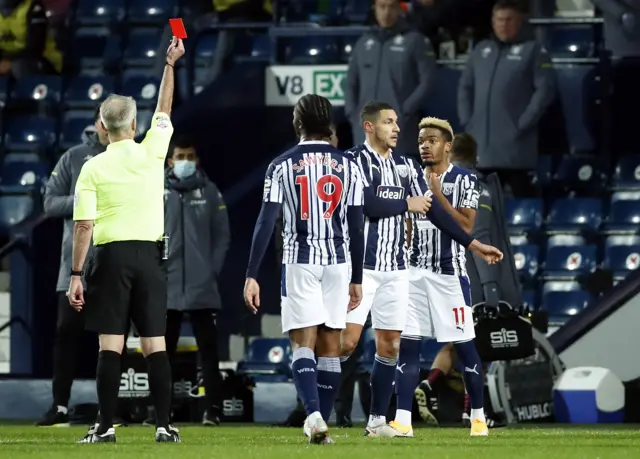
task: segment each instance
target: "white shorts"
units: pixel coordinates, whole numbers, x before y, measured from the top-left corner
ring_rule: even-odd
[[[453,275],[437,274],[431,270],[409,267],[409,305],[406,324],[403,334],[409,336],[434,337],[440,342],[454,342],[470,340],[475,338],[474,322],[472,314],[470,285],[467,277]]]
[[[349,312],[347,316],[347,322],[364,325],[370,311],[372,318],[372,328],[379,330],[395,330],[402,331],[405,325],[409,291],[407,270],[390,271],[386,272],[364,269],[362,286],[363,296],[361,304],[355,309]]]
[[[300,264],[285,264],[282,268],[281,291],[281,317],[283,334],[291,330],[321,325],[336,329],[345,329],[349,299],[350,266],[347,262],[328,266]]]

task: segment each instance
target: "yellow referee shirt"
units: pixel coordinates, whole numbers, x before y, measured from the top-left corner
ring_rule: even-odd
[[[100,245],[116,241],[160,241],[164,232],[164,164],[173,130],[169,115],[157,112],[153,117],[151,126],[143,141],[139,144],[132,140],[124,140],[109,144],[105,152],[92,158],[83,165],[75,188],[73,217],[75,221],[94,220],[93,245]]]

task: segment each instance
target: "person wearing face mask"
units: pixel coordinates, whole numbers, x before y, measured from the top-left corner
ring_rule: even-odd
[[[195,148],[189,140],[183,139],[176,142],[168,162],[165,185],[165,229],[169,239],[169,257],[167,262],[168,292],[166,344],[170,358],[175,354],[184,313],[189,315],[202,362],[204,383],[207,400],[207,407],[202,421],[204,425],[218,425],[220,421],[220,402],[217,398],[221,391],[217,342],[216,313],[222,306],[217,284],[230,241],[230,232],[225,202],[219,190],[198,167],[198,158]]]

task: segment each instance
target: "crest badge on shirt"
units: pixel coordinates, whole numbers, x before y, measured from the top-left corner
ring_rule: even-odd
[[[365,42],[365,46],[366,50],[370,50],[373,46],[375,44],[375,40],[374,40],[370,38]]]
[[[452,194],[454,190],[454,186],[456,186],[452,183],[444,183],[442,186],[442,191],[444,195],[448,195],[447,196]]]
[[[482,57],[484,58],[488,57],[491,52],[491,48],[488,46],[483,49],[482,50]]]
[[[408,169],[406,165],[399,165],[396,167],[399,175],[404,178],[408,177],[409,171],[408,173]]]
[[[195,189],[193,193],[193,197],[196,199],[201,199],[202,197],[202,191],[199,189]]]

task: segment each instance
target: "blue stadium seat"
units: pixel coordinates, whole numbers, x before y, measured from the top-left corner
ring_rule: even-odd
[[[586,245],[582,243],[568,243],[561,239],[550,238],[548,242],[544,266],[543,277],[546,279],[552,279],[573,280],[596,269],[597,253],[597,246],[590,244]]]
[[[638,233],[640,228],[640,192],[617,192],[612,195],[608,217],[604,226],[606,232],[610,234],[631,234]]]
[[[616,191],[632,190],[640,190],[640,155],[628,155],[620,158],[616,165],[613,180],[613,186]]]
[[[541,309],[548,311],[550,325],[562,325],[571,317],[578,314],[587,307],[592,298],[590,294],[583,290],[576,290],[572,291],[551,291],[543,295]]]
[[[7,235],[9,234],[12,227],[26,220],[34,212],[34,202],[32,197],[28,195],[5,195],[0,197],[0,234]]]
[[[636,270],[640,265],[640,236],[624,236],[619,235],[607,237],[605,244],[605,251],[604,266],[613,272],[614,279],[619,280],[623,279],[628,275],[630,271]]]
[[[24,154],[9,154],[5,157],[0,178],[0,193],[15,193],[35,191],[41,191],[48,177],[49,171],[47,165],[35,154],[22,153]]]
[[[124,56],[125,60],[126,67],[150,67],[154,65],[159,44],[161,30],[153,28],[151,29],[146,29],[134,29],[130,34]]]
[[[65,93],[65,102],[68,108],[95,108],[110,94],[115,93],[115,82],[113,77],[103,76],[96,76],[96,77],[84,75],[76,77],[72,79]]]
[[[22,117],[13,117],[8,121],[5,133],[5,145],[13,151],[30,151],[47,149],[53,146],[56,140],[56,123],[54,119],[48,118]]]
[[[211,62],[215,52],[217,45],[217,41],[218,37],[217,34],[206,34],[199,37],[194,51],[195,55],[195,62],[196,66],[200,67],[205,66],[209,66]]]
[[[363,23],[367,17],[371,8],[371,1],[367,0],[347,0],[344,7],[344,12],[348,19],[352,22],[359,23]]]
[[[591,198],[565,198],[558,199],[553,202],[547,219],[546,226],[547,233],[554,234],[567,233],[594,232],[598,230],[602,220],[602,216],[603,208],[602,203],[599,199]]]
[[[11,98],[15,101],[26,101],[47,102],[56,104],[61,100],[62,80],[59,76],[37,75],[39,76],[28,76],[17,80],[13,87]]]
[[[244,359],[238,362],[237,371],[240,374],[248,374],[258,381],[282,382],[287,381],[290,377],[290,365],[292,356],[292,352],[289,340],[285,338],[268,338],[256,337],[250,343],[245,352]]]
[[[132,75],[134,76],[125,77],[122,90],[123,94],[135,98],[138,108],[148,108],[155,107],[157,99],[160,82],[158,78],[141,75]]]
[[[543,204],[541,199],[520,199],[508,198],[505,203],[506,221],[509,228],[509,234],[515,234],[534,233],[539,229],[542,222],[542,214]]]
[[[132,2],[131,1],[128,12],[128,22],[131,24],[164,24],[169,18],[174,16],[177,12],[177,0],[136,0]]]
[[[270,59],[273,51],[272,46],[271,38],[266,34],[257,34],[252,37],[251,44],[251,58],[255,60],[262,60],[266,61]]]
[[[288,63],[297,65],[318,64],[331,64],[339,61],[340,55],[336,37],[316,36],[310,36],[306,37],[298,37],[289,41],[286,53]]]
[[[544,187],[548,185],[551,181],[552,173],[552,157],[549,155],[542,155],[538,157],[538,162],[535,176],[534,180],[534,184],[538,187]]]
[[[531,309],[537,309],[537,305],[535,299],[535,291],[531,290],[526,290],[522,292],[523,307]]]
[[[136,127],[138,135],[144,135],[148,129],[149,129],[154,112],[154,110],[139,110],[137,113],[137,123]]]
[[[118,22],[125,18],[125,0],[79,0],[75,15],[76,22],[84,26],[99,25],[107,25],[113,22]]]
[[[532,280],[538,272],[539,266],[539,249],[538,245],[528,244],[523,245],[513,246],[513,254],[515,265],[519,275],[526,281]]]
[[[108,27],[87,28],[83,27],[76,30],[73,46],[68,49],[73,55],[82,73],[95,72],[95,69],[103,69],[121,60],[121,37],[118,35],[114,35]]]
[[[580,58],[591,57],[595,51],[595,40],[593,27],[589,25],[569,25],[571,26],[553,27],[549,28],[548,48],[551,55],[555,57],[574,58]]]
[[[61,148],[68,149],[81,143],[82,141],[82,135],[86,128],[94,128],[94,114],[91,112],[86,112],[72,111],[65,114],[60,140]]]
[[[605,172],[605,166],[601,158],[591,155],[575,154],[577,155],[568,155],[563,157],[553,177],[554,185],[559,185],[574,190],[588,190],[598,194],[606,185],[607,178]]]

